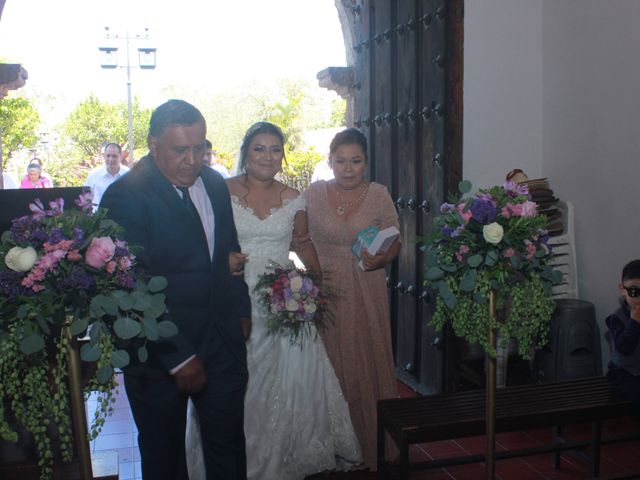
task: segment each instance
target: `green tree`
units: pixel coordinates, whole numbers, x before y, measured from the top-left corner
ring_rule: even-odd
[[[6,98],[0,101],[0,136],[2,140],[3,151],[2,166],[5,169],[11,155],[22,147],[29,147],[34,145],[38,139],[37,132],[40,122],[40,117],[38,112],[28,99],[20,97],[16,98]]]
[[[70,149],[70,153],[88,166],[93,167],[98,160],[101,146],[104,141],[118,143],[124,146],[128,141],[128,111],[127,104],[123,102],[111,104],[101,102],[95,95],[90,95],[87,99],[78,105],[69,115],[63,123],[61,131],[61,138],[70,140],[72,144],[66,143],[66,148]],[[137,97],[132,105],[134,140],[136,151],[146,151],[146,139],[148,131],[148,125],[151,113],[151,109],[141,109]]]

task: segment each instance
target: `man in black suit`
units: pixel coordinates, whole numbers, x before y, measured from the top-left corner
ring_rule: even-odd
[[[148,361],[124,368],[125,386],[139,434],[143,478],[150,480],[173,480],[187,478],[184,443],[187,399],[191,396],[199,416],[207,478],[229,480],[246,479],[246,462],[243,426],[243,400],[247,379],[245,338],[250,330],[250,301],[246,285],[240,277],[231,276],[229,269],[229,251],[240,251],[228,191],[222,177],[212,169],[202,168],[205,148],[206,124],[200,110],[182,100],[170,100],[157,108],[151,116],[148,140],[149,154],[141,159],[130,171],[111,185],[103,196],[100,207],[108,209],[108,216],[125,227],[125,240],[143,247],[137,258],[150,274],[166,276],[168,283],[166,297],[170,317],[178,327],[179,334],[153,345]]]

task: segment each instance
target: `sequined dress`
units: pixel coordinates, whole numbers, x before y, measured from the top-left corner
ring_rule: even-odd
[[[232,206],[242,252],[250,255],[245,267],[245,279],[251,292],[252,310],[252,331],[247,347],[249,379],[245,402],[245,428],[248,478],[252,480],[301,480],[312,474],[329,470],[345,470],[361,462],[360,447],[350,419],[348,406],[342,394],[339,383],[320,337],[313,335],[301,344],[292,345],[287,337],[267,334],[266,323],[266,310],[252,290],[271,260],[285,266],[290,264],[289,251],[295,213],[305,209],[305,198],[301,195],[295,199],[288,201],[265,219],[258,218],[251,209],[244,207],[232,196]],[[202,464],[190,468],[190,480],[205,479]],[[187,450],[190,457],[194,439],[196,429],[188,428]],[[191,457],[188,463],[201,462]]]
[[[385,270],[364,271],[359,268],[351,249],[359,231],[370,226],[382,229],[393,225],[399,227],[398,218],[395,208],[386,188],[382,184],[371,183],[366,195],[360,204],[347,215],[339,216],[329,202],[327,182],[319,181],[312,184],[306,192],[310,234],[317,251],[322,269],[328,273],[328,280],[339,293],[334,302],[335,322],[322,335],[328,353],[350,407],[353,424],[360,440],[365,465],[372,470],[376,470],[376,406],[379,399],[397,397],[397,389],[394,362],[392,354],[390,320]],[[387,452],[387,457],[393,459],[398,452],[391,447]]]

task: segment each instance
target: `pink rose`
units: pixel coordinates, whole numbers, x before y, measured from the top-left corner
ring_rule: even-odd
[[[105,269],[108,273],[112,274],[116,269],[116,262],[113,260],[112,260],[108,262],[107,261]]]
[[[513,248],[508,248],[503,252],[503,256],[507,258],[510,258],[514,256],[515,254],[515,252]]]
[[[115,245],[110,237],[97,237],[92,240],[85,254],[85,263],[95,268],[101,268],[114,257],[115,249]]]

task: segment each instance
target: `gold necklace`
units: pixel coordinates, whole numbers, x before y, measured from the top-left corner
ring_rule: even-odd
[[[337,199],[339,203],[336,208],[336,213],[340,216],[344,215],[349,208],[354,206],[360,202],[363,199],[367,192],[369,187],[369,183],[365,183],[365,185],[360,195],[354,200],[350,202],[341,202],[340,186],[336,185],[336,191]]]

